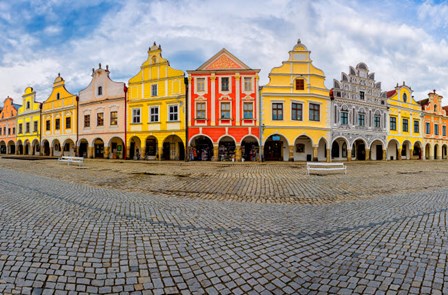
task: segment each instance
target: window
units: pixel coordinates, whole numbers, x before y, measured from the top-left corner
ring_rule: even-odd
[[[295,90],[304,90],[304,79],[296,79],[295,82]]]
[[[406,104],[407,100],[407,95],[405,92],[403,95],[403,102],[405,102]]]
[[[14,126],[12,129],[12,134],[15,135],[16,131]]]
[[[403,119],[403,125],[402,123],[403,127],[403,132],[408,132],[409,130],[409,126],[408,119]]]
[[[169,121],[178,121],[178,105],[172,105],[170,106],[169,107]]]
[[[428,121],[426,124],[426,134],[430,134],[430,124]]]
[[[55,120],[55,130],[60,130],[60,119],[58,118],[56,119]]]
[[[379,114],[375,114],[374,119],[374,127],[376,128],[380,128],[381,126],[380,127],[381,116]]]
[[[243,105],[244,119],[253,119],[253,103],[251,102],[245,102]]]
[[[434,112],[437,112],[437,105],[434,105]]]
[[[51,123],[50,120],[46,120],[46,131],[50,131],[51,127]]]
[[[358,125],[364,127],[365,125],[365,113],[361,112],[359,113],[358,114]]]
[[[244,91],[247,92],[251,92],[252,90],[252,78],[250,77],[244,77]]]
[[[442,136],[446,136],[446,126],[444,126],[446,125],[442,126]]]
[[[71,117],[66,117],[65,121],[66,127],[64,128],[68,129],[71,129]]]
[[[419,121],[415,120],[414,121],[414,133],[419,133]]]
[[[6,128],[5,126],[3,130],[4,132],[3,131],[4,135],[8,134],[6,132]]]
[[[221,119],[230,119],[230,103],[228,102],[225,102],[221,103]]]
[[[60,93],[57,93],[56,98],[58,101],[60,98]]]
[[[116,111],[111,111],[110,114],[110,125],[114,126],[118,124],[118,112]]]
[[[205,92],[205,78],[197,78],[196,81],[197,81],[196,90],[198,92]]]
[[[132,109],[132,123],[137,124],[137,123],[141,123],[140,116],[141,116],[141,112],[140,108],[134,108],[136,109]]]
[[[38,121],[34,121],[33,124],[34,122],[34,127],[33,132],[37,132],[38,130]]]
[[[153,96],[153,97],[158,95],[158,91],[157,84],[153,84],[152,86],[151,84],[151,96]]]
[[[8,135],[12,134],[11,133],[11,128],[8,128]]]
[[[390,117],[390,130],[396,130],[396,117]]]
[[[205,109],[206,107],[206,103],[204,102],[200,102],[196,103],[196,119],[205,119],[206,117],[206,113]]]
[[[159,122],[159,106],[153,106],[151,107],[150,108],[150,122]]]
[[[19,134],[22,134],[22,124],[19,124]]]
[[[434,124],[434,133],[435,135],[439,135],[439,125],[438,124]]]
[[[348,111],[343,111],[345,110],[341,111],[341,125],[348,125]]]
[[[272,120],[283,120],[283,103],[273,103],[272,106]]]
[[[360,91],[360,99],[363,100],[365,99],[365,92],[364,91]]]
[[[312,121],[320,121],[320,105],[316,104],[310,103],[309,110],[309,120]]]
[[[25,133],[30,133],[30,122],[26,122],[25,129]]]
[[[2,135],[2,130],[4,129],[0,128],[0,135]]]
[[[84,127],[86,128],[90,127],[90,115],[84,115]]]
[[[103,90],[102,87],[103,86],[99,86],[97,89],[97,94],[98,96],[102,95],[103,92],[101,91]]]
[[[101,113],[97,113],[97,126],[104,126],[104,114],[102,111]]]
[[[229,78],[227,77],[222,77],[221,80],[221,91],[229,91],[230,87],[229,86]]]
[[[292,103],[291,118],[293,120],[302,121],[303,119],[303,105],[299,103]]]
[[[29,109],[30,107],[30,103],[28,100],[26,104],[26,109]]]

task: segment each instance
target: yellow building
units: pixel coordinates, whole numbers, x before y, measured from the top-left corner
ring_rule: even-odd
[[[74,156],[76,153],[77,131],[77,96],[67,91],[65,87],[65,81],[58,73],[58,77],[54,80],[53,89],[50,95],[42,105],[42,115],[41,119],[42,125],[42,134],[41,138],[42,154],[44,155],[55,156],[67,155]]]
[[[148,59],[142,64],[140,72],[129,80],[127,116],[127,156],[130,160],[139,158],[164,160],[183,160],[185,156],[185,89],[184,72],[170,67],[168,60],[162,57],[162,48],[155,43],[148,51]]]
[[[27,87],[24,92],[22,96],[22,106],[18,109],[17,120],[17,144],[24,147],[17,149],[26,155],[39,155],[40,153],[41,130],[40,126],[41,104],[40,102],[36,102],[36,93],[32,87]]]
[[[323,71],[313,66],[309,49],[299,41],[289,53],[289,59],[279,67],[273,68],[269,75],[269,82],[261,91],[263,109],[262,142],[265,160],[296,161],[330,161],[330,135],[329,110],[330,106],[329,91],[324,85],[325,77]]]
[[[387,139],[387,160],[416,159],[422,159],[423,157],[422,116],[421,105],[417,103],[412,95],[412,89],[403,83],[403,85],[397,85],[394,90],[387,92],[387,102],[389,106],[389,125]]]

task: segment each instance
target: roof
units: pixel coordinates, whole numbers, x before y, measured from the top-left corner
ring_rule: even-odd
[[[17,109],[21,107],[23,105],[21,105],[14,103],[13,102],[13,106]]]
[[[197,67],[196,71],[209,71],[230,70],[247,70],[260,71],[256,69],[252,69],[235,56],[226,49],[224,48],[209,59],[198,68]],[[190,70],[186,72],[191,72]]]
[[[391,98],[390,97],[396,94],[396,90],[390,90],[392,91],[387,91],[386,94],[387,98]]]

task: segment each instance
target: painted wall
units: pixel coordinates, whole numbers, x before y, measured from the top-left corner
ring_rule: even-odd
[[[22,106],[18,110],[17,122],[17,126],[22,125],[22,131],[23,132],[19,133],[20,127],[18,127],[17,138],[17,145],[23,145],[23,150],[22,154],[29,155],[40,155],[40,138],[41,134],[40,115],[41,109],[40,111],[41,103],[36,101],[36,93],[32,87],[27,87],[24,92],[22,96]],[[27,131],[27,123],[29,127]]]
[[[0,138],[0,153],[5,153],[9,154],[11,153],[15,153],[16,149],[15,148],[16,138],[17,108],[12,98],[8,97],[4,101],[4,105],[2,110],[0,114],[0,127],[1,131]]]

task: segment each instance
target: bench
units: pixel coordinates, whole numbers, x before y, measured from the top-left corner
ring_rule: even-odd
[[[62,156],[57,160],[60,162],[66,162],[69,166],[72,163],[78,163],[79,166],[82,166],[84,161],[84,158],[82,157],[66,156]]]
[[[308,174],[309,176],[312,171],[344,171],[344,174],[346,174],[346,167],[344,163],[327,163],[311,162],[307,162],[307,176]]]

